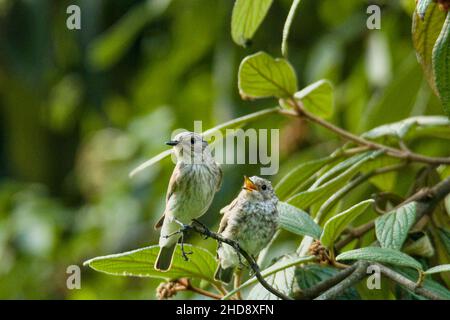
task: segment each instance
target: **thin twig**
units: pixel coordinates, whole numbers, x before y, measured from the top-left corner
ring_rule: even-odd
[[[207,291],[197,287],[193,286],[189,280],[187,287],[186,285],[186,289],[187,291],[191,291],[193,292],[204,296],[209,297],[213,299],[219,300],[224,296]]]
[[[425,190],[425,192],[422,192],[421,197],[416,200],[420,205],[417,211],[417,219],[419,219],[423,216],[430,213],[446,196],[450,194],[450,176],[433,187]]]
[[[430,299],[435,300],[443,300],[443,298],[437,295],[429,290],[419,286],[415,282],[410,280],[402,275],[380,264],[376,264],[380,269],[381,273],[393,281],[397,283],[415,293]]]
[[[450,194],[450,177],[433,186],[435,187],[420,190],[416,193],[397,206],[396,209],[410,202],[415,201],[419,204],[416,211],[416,223],[424,216],[432,212],[437,205],[448,195]],[[353,230],[348,237],[336,243],[335,248],[338,250],[342,249],[343,247],[355,239],[362,236],[372,229],[375,225],[374,220]]]
[[[212,284],[215,289],[221,294],[223,295],[221,296],[225,296],[228,293],[226,289],[224,288],[222,284],[216,283],[214,283]]]
[[[287,102],[296,109],[292,110],[281,109],[279,113],[290,116],[304,118],[321,126],[335,133],[349,141],[351,141],[359,145],[368,147],[369,149],[385,151],[390,156],[406,160],[430,164],[450,164],[450,158],[434,157],[430,157],[414,153],[407,150],[402,150],[378,143],[353,134],[324,120],[305,110],[301,102],[295,99],[291,98]]]
[[[402,164],[398,164],[377,169],[367,173],[360,175],[351,181],[342,188],[337,192],[330,197],[320,208],[316,216],[315,220],[320,223],[325,214],[332,208],[334,204],[349,192],[361,184],[374,176],[384,174],[389,172],[398,170],[405,166],[403,162]]]
[[[356,269],[348,276],[343,280],[323,293],[318,297],[314,300],[332,300],[338,298],[343,292],[363,279],[367,274],[367,268],[369,263],[365,261],[359,261],[355,263]]]
[[[373,228],[374,228],[375,224],[374,221],[372,221],[368,223],[354,229],[350,232],[349,236],[340,241],[336,243],[335,247],[338,252],[340,250],[355,239],[358,238],[362,237],[364,235]]]
[[[239,268],[238,268],[235,273],[234,286],[235,289],[240,287],[241,285],[242,274],[242,270]],[[238,300],[242,300],[241,290],[236,292],[236,297]]]
[[[241,248],[238,242],[225,238],[218,234],[211,231],[204,226],[195,223],[184,227],[187,229],[191,230],[220,242],[230,245],[232,247],[242,255],[249,265],[255,274],[256,277],[262,286],[270,292],[279,298],[285,300],[293,300],[292,298],[277,290],[267,283],[261,274],[259,267],[254,258],[249,255],[246,251]]]
[[[313,299],[320,295],[321,293],[326,291],[332,287],[336,285],[342,281],[354,272],[357,267],[356,263],[349,267],[339,272],[335,275],[320,282],[314,286],[309,288],[299,290],[294,292],[294,298],[297,300],[308,300]]]

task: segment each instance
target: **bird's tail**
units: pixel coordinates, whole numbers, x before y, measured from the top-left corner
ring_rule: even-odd
[[[171,267],[172,262],[174,253],[174,251],[176,247],[176,241],[175,244],[165,247],[160,247],[160,249],[154,268],[159,271],[168,271]]]
[[[220,264],[219,264],[214,275],[215,280],[221,281],[222,282],[226,284],[230,283],[232,279],[233,275],[234,269],[233,267],[228,267],[230,268],[223,269]]]

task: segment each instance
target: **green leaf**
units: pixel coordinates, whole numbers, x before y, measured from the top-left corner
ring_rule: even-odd
[[[236,44],[240,45],[245,47],[253,36],[264,19],[273,1],[274,0],[236,0],[233,10],[231,26],[231,31],[232,37]]]
[[[266,117],[270,115],[277,114],[280,109],[276,107],[257,112],[238,118],[232,120],[207,130],[202,134],[207,141],[216,134],[220,132],[225,136],[226,129],[236,129],[242,127],[247,124],[251,123]],[[143,163],[131,171],[129,175],[131,178],[140,172],[169,157],[172,153],[172,149],[164,151],[152,158]]]
[[[296,167],[283,177],[280,181],[275,187],[275,191],[279,199],[284,200],[294,192],[298,187],[301,184],[316,173],[320,169],[327,164],[331,163],[340,158],[332,155],[328,157],[303,163]]]
[[[392,171],[382,174],[377,174],[369,179],[370,183],[378,188],[387,192],[393,191],[395,187],[395,183],[399,172],[397,171]],[[403,161],[400,159],[389,156],[385,154],[376,159],[367,163],[362,167],[361,172],[366,174],[385,167],[391,167],[394,165],[400,165]]]
[[[327,171],[323,174],[314,182],[309,189],[309,190],[313,190],[327,182],[332,178],[343,172],[345,170],[353,166],[358,163],[363,160],[367,157],[369,153],[365,153],[357,154],[345,160],[340,162]]]
[[[450,255],[450,231],[446,230],[447,229],[438,228],[437,230],[439,239],[440,239],[448,255]]]
[[[445,113],[450,117],[450,13],[447,13],[446,19],[439,36],[433,49],[432,55],[434,78],[434,80],[438,94],[443,105]]]
[[[425,14],[422,20],[417,11],[413,17],[413,26],[412,28],[413,42],[417,55],[418,60],[422,67],[429,83],[436,93],[436,87],[434,79],[433,64],[433,49],[438,38],[444,22],[445,20],[445,14],[436,3],[429,3]]]
[[[443,264],[445,265],[441,265],[433,267],[425,271],[425,274],[431,274],[445,272],[449,272],[450,270],[450,264]]]
[[[281,50],[283,56],[287,57],[288,51],[288,40],[291,27],[293,21],[295,16],[296,11],[301,1],[302,0],[293,0],[290,10],[283,29],[283,34]]]
[[[278,205],[279,219],[280,227],[288,231],[298,235],[305,236],[305,235],[313,237],[315,239],[319,239],[322,232],[321,227],[317,224],[314,221],[307,213],[293,206],[283,202],[279,202]]]
[[[411,202],[403,206],[376,219],[375,222],[376,237],[380,243],[381,247],[400,250],[408,234],[410,228],[414,225],[416,218],[417,202]]]
[[[305,210],[313,204],[319,205],[332,194],[338,190],[354,176],[361,168],[364,164],[371,160],[375,159],[383,153],[375,150],[375,152],[371,152],[365,153],[363,157],[357,162],[336,177],[313,189],[308,190],[295,195],[288,199],[287,202],[301,209]]]
[[[129,276],[157,278],[171,280],[184,277],[193,278],[214,282],[214,273],[217,266],[216,260],[210,252],[202,248],[193,246],[185,243],[185,250],[194,252],[187,263],[183,258],[180,245],[177,245],[174,255],[172,267],[168,272],[161,272],[154,269],[154,265],[159,251],[159,246],[151,246],[127,252],[94,258],[84,262],[84,266],[88,266],[97,271],[118,276]]]
[[[333,87],[330,81],[325,80],[321,80],[308,86],[295,94],[295,99],[300,100],[303,104],[306,110],[322,118],[329,118],[333,115],[334,111],[334,106]]]
[[[294,69],[286,59],[275,59],[266,53],[260,52],[253,55],[246,57],[242,62],[239,69],[239,86],[240,94],[243,99],[271,97],[284,98],[292,96],[297,90],[297,80]]]
[[[290,275],[293,268],[294,267],[304,263],[313,262],[316,258],[313,256],[305,256],[301,257],[295,256],[288,256],[262,271],[261,274],[267,281],[273,285],[279,283],[282,278],[286,279]],[[250,286],[258,283],[257,277],[252,277],[241,285],[228,293],[223,299],[226,300],[232,297],[235,293],[244,289]],[[258,290],[258,295],[264,295],[267,297],[276,299],[277,298],[269,293],[266,289],[261,286]],[[290,294],[291,288],[284,287],[289,291],[285,294]],[[289,269],[288,273],[284,272]]]
[[[413,268],[417,270],[422,270],[421,264],[413,258],[397,250],[392,249],[388,248],[372,247],[366,247],[359,249],[353,250],[342,253],[336,257],[336,261],[349,260],[362,260],[373,261],[382,263],[386,263],[399,266],[409,267]]]
[[[434,0],[418,0],[417,7],[416,9],[419,16],[422,20],[426,17],[425,16],[427,10],[429,6],[433,1]]]
[[[296,268],[296,272],[295,274],[298,285],[300,289],[307,289],[313,287],[319,283],[333,277],[340,271],[337,269],[329,266],[325,266],[317,264],[308,264]],[[335,299],[339,300],[357,300],[361,298],[358,293],[352,286],[343,292],[340,296]]]
[[[336,215],[326,222],[320,241],[322,245],[328,248],[332,248],[334,243],[334,242],[349,224],[366,210],[375,200],[370,199],[362,202],[350,208],[343,212]]]
[[[134,7],[128,12],[121,19],[102,35],[95,39],[91,46],[88,57],[90,64],[98,70],[103,70],[107,69],[119,61],[133,43],[141,30],[154,19],[162,14],[166,9],[172,0],[154,0],[152,1],[145,1],[140,3]]]
[[[306,257],[289,256],[282,259],[263,271],[262,275],[269,284],[274,288],[288,296],[292,294],[293,287],[295,280],[295,266],[307,262],[313,261],[315,258],[310,256]],[[249,293],[247,297],[248,300],[279,300],[279,298],[268,291],[258,282],[255,277],[246,282],[252,281],[256,284]]]
[[[443,299],[448,300],[450,300],[450,292],[448,289],[432,279],[431,277],[425,277],[425,278],[422,284],[422,287],[429,290],[433,292],[439,296]],[[413,270],[396,267],[393,267],[394,270],[407,278],[412,281],[417,281],[417,275]],[[423,299],[425,299],[421,296],[417,296],[418,298]],[[408,290],[408,292],[412,293],[412,292]]]
[[[407,242],[402,250],[405,253],[412,256],[416,256],[420,257],[431,258],[436,255],[436,250],[435,250],[430,238],[427,234],[423,234],[420,238],[411,242]]]
[[[362,136],[367,139],[386,139],[393,138],[393,142],[400,140],[398,139],[407,140],[419,136],[428,136],[430,135],[445,138],[450,138],[450,121],[447,117],[439,116],[419,116],[413,117],[401,121],[380,126],[373,129],[363,134]]]
[[[371,97],[371,108],[359,108],[358,117],[353,119],[361,124],[357,129],[365,131],[383,124],[390,123],[406,118],[415,112],[414,106],[418,106],[423,105],[424,109],[429,98],[427,94],[426,86],[423,80],[423,72],[417,63],[417,59],[414,55],[410,55],[399,62],[396,62],[395,75],[392,79],[379,95]]]

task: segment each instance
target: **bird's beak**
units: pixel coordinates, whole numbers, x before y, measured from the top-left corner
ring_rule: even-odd
[[[172,140],[167,142],[166,141],[166,145],[172,146],[176,146],[179,142],[179,141]]]
[[[258,189],[257,188],[255,184],[246,176],[244,176],[244,185],[243,189],[250,191],[254,191]]]

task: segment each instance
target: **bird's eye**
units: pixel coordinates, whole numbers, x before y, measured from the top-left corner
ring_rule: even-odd
[[[261,189],[262,187],[262,190],[266,190],[267,188],[267,186],[266,185],[262,185]]]
[[[190,140],[192,145],[195,144],[195,140],[192,136],[191,140]]]

